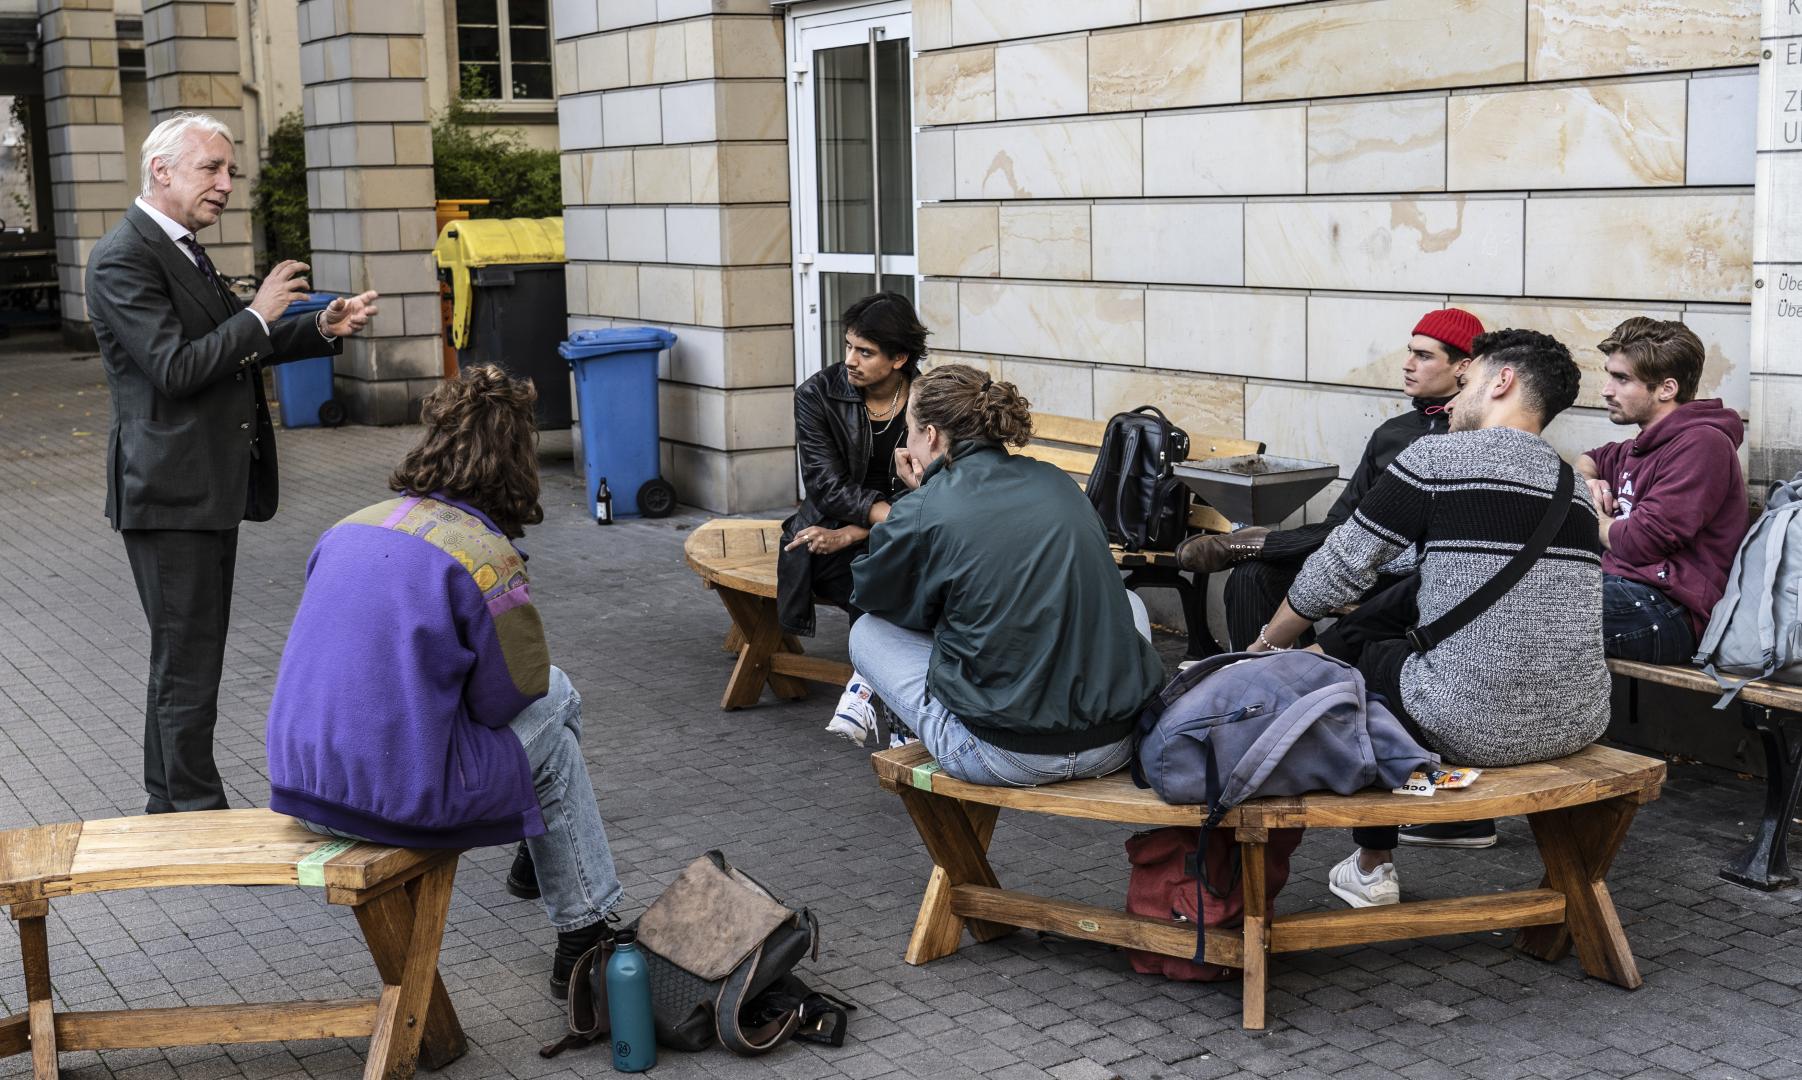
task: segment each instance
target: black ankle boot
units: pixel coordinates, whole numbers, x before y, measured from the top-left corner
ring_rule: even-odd
[[[529,900],[538,899],[541,895],[536,876],[535,868],[528,845],[522,840],[518,845],[515,858],[505,884],[507,891],[517,898]]]
[[[557,944],[553,954],[553,964],[550,980],[551,992],[557,1000],[567,999],[571,976],[576,963],[582,955],[604,939],[613,937],[613,928],[607,918],[576,931],[559,932]]]

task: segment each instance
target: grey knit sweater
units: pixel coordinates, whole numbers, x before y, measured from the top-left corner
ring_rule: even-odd
[[[1428,652],[1410,655],[1401,673],[1404,706],[1448,762],[1497,767],[1571,754],[1600,736],[1608,724],[1610,687],[1601,634],[1601,570],[1597,520],[1584,485],[1578,484],[1565,522],[1538,563],[1492,607]],[[1297,614],[1316,619],[1359,598],[1375,583],[1379,567],[1412,546],[1420,550],[1419,612],[1422,625],[1439,617],[1495,574],[1526,542],[1542,518],[1558,479],[1559,455],[1545,440],[1517,429],[1501,427],[1420,438],[1399,456],[1354,513],[1306,563],[1288,595]]]

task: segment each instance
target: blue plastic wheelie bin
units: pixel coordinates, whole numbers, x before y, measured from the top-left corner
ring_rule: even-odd
[[[319,356],[276,365],[272,368],[275,392],[278,401],[281,423],[284,428],[318,426],[335,427],[344,424],[346,416],[343,406],[333,398],[334,358],[329,352]],[[327,292],[314,292],[305,299],[289,304],[282,321],[302,318],[310,320],[339,295]]]
[[[677,335],[659,328],[638,326],[577,331],[557,347],[574,374],[590,513],[600,521],[596,498],[603,478],[612,493],[612,512],[618,516],[666,517],[674,510],[676,490],[660,476],[659,416],[657,354],[675,344]]]

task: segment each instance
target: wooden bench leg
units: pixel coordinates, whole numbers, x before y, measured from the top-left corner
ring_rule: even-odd
[[[769,660],[774,653],[785,649],[774,599],[756,596],[721,586],[716,590],[744,641],[739,650],[739,657],[722,699],[721,708],[729,710],[756,705],[766,683],[779,698],[797,700],[806,696],[805,684],[801,679],[772,672]]]
[[[435,1070],[463,1055],[466,1040],[436,968],[456,869],[456,858],[448,857],[401,889],[392,889],[356,909],[358,920],[384,984],[375,1030],[370,1041],[365,1080],[403,1080],[414,1075],[416,1062]]]
[[[1757,704],[1741,702],[1742,723],[1759,734],[1764,751],[1766,782],[1764,813],[1752,842],[1739,860],[1719,872],[1720,878],[1742,886],[1768,891],[1796,884],[1796,877],[1789,865],[1787,856],[1788,836],[1802,790],[1802,737],[1793,737],[1785,722],[1785,714]]]
[[[1605,880],[1639,806],[1635,797],[1623,796],[1593,804],[1527,815],[1546,869],[1545,884],[1565,895],[1565,922],[1561,925],[1527,928],[1517,936],[1516,947],[1543,960],[1558,961],[1574,947],[1585,973],[1633,990],[1642,981]]]
[[[1245,1029],[1262,1030],[1266,1025],[1266,997],[1268,976],[1269,906],[1266,872],[1266,832],[1262,829],[1239,828],[1236,833],[1240,846],[1244,901],[1243,944],[1242,1025]]]
[[[17,922],[28,1007],[27,1027],[32,1055],[34,1080],[54,1080],[59,1077],[46,922],[48,902],[43,899],[13,904],[10,915]]]
[[[985,854],[998,816],[998,808],[981,804],[970,804],[910,788],[900,795],[935,865],[922,901],[904,960],[916,966],[953,954],[959,946],[966,923],[978,942],[990,941],[1014,931],[1015,927],[983,920],[967,920],[952,911],[952,897],[955,886],[969,884],[998,888],[998,882]]]

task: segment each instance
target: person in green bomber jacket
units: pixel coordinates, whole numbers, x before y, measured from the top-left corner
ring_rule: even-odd
[[[947,774],[968,782],[1002,786],[1028,786],[1108,774],[1130,761],[1137,716],[1164,681],[1143,605],[1124,588],[1099,518],[1072,479],[1050,464],[1008,453],[1006,445],[1024,445],[1031,433],[1030,405],[1010,382],[995,382],[975,368],[955,364],[938,367],[917,379],[909,396],[906,445],[897,452],[897,475],[916,493],[895,502],[887,519],[872,529],[868,552],[853,562],[853,604],[869,614],[851,627],[850,656],[879,697],[916,733]]]

